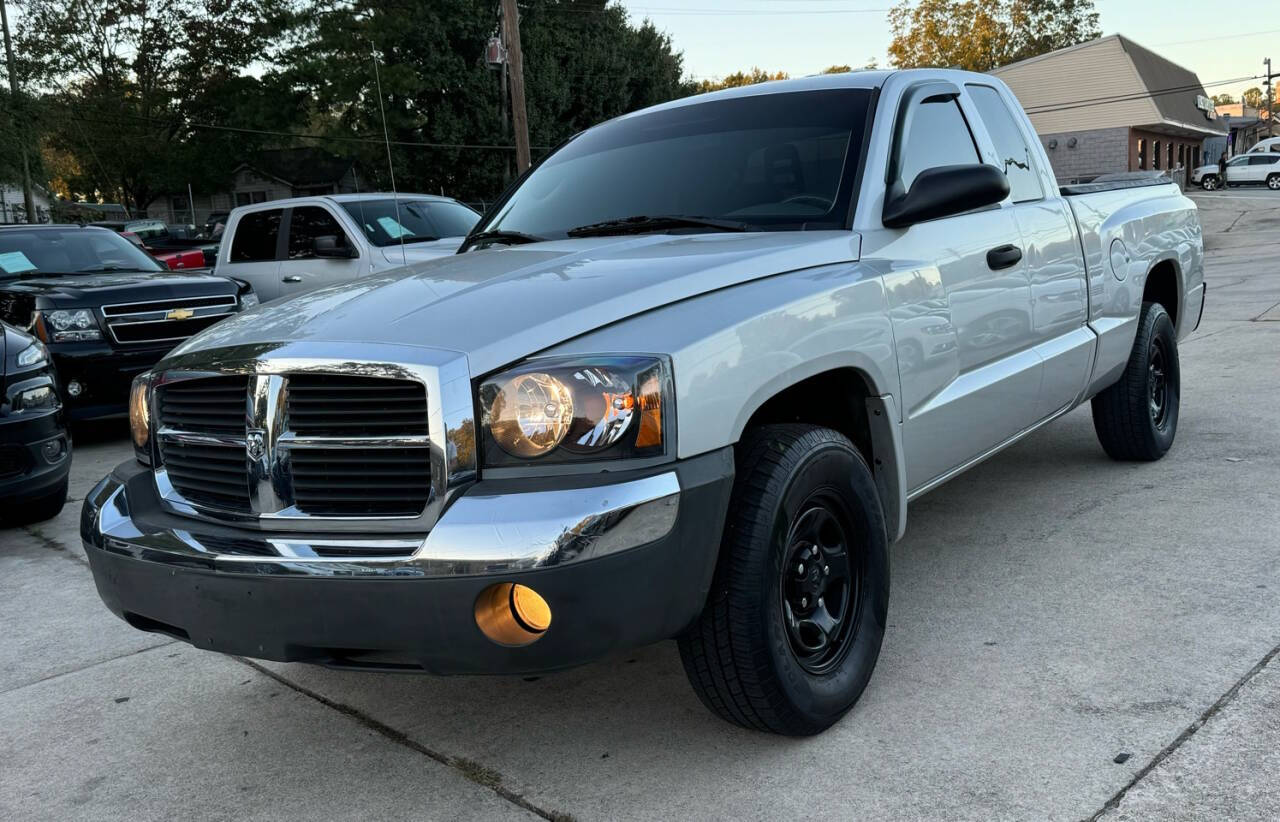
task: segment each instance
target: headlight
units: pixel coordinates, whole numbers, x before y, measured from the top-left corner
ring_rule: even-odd
[[[537,359],[484,380],[479,387],[479,404],[484,432],[484,463],[491,467],[518,465],[526,461],[561,462],[659,456],[666,453],[671,409],[671,372],[667,360],[654,357],[618,356],[600,357]]]
[[[240,304],[241,310],[245,310],[260,304],[260,300],[258,296],[255,292],[250,291],[240,295]]]
[[[46,347],[40,341],[34,341],[31,345],[21,351],[17,356],[17,365],[21,368],[26,368],[48,363],[48,353]]]
[[[130,429],[136,457],[142,463],[147,465],[151,464],[149,445],[150,426],[148,397],[151,381],[151,374],[145,373],[133,379],[130,391],[129,408]]]
[[[51,338],[53,342],[86,341],[102,339],[90,310],[85,309],[55,310],[44,313],[44,319],[53,332]]]

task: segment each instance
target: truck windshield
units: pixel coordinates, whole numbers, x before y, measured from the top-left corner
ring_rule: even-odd
[[[168,269],[121,236],[110,230],[69,226],[60,227],[0,230],[0,279],[43,274],[87,274],[108,271],[161,272]]]
[[[369,241],[376,246],[383,247],[405,243],[430,241],[445,237],[454,237],[466,235],[479,218],[478,213],[463,205],[449,201],[389,199],[344,201],[340,204],[362,228]]]
[[[655,231],[706,231],[715,227],[670,219],[694,217],[736,223],[748,230],[786,230],[845,227],[872,93],[866,89],[837,89],[764,94],[694,103],[621,118],[583,132],[537,166],[479,231],[514,232],[539,238],[565,237],[575,228],[591,227],[597,235],[601,224],[625,220],[618,233],[636,233],[639,225]]]

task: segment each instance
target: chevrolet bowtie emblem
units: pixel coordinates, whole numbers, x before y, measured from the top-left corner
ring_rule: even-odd
[[[167,312],[166,317],[167,320],[183,320],[191,318],[195,314],[192,310],[185,308],[176,308]]]

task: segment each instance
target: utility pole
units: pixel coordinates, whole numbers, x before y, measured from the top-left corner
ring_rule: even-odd
[[[22,161],[22,180],[27,223],[36,223],[37,217],[31,181],[26,136],[18,134],[20,127],[16,113],[19,91],[5,1],[0,0],[0,24],[2,24],[7,63],[7,69],[14,108],[13,120],[15,133]]]
[[[1274,111],[1274,78],[1280,77],[1280,75],[1273,75],[1271,71],[1271,59],[1267,58],[1263,61],[1266,68],[1267,111],[1267,117],[1268,137],[1273,136]]]
[[[517,4],[516,0],[501,0],[503,40],[510,66],[509,74],[512,111],[512,121],[516,146],[517,173],[521,174],[529,168],[531,160],[524,89],[523,62],[520,38]]]

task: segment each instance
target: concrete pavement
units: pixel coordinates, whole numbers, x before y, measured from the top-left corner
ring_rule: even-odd
[[[1260,192],[1199,195],[1208,249],[1209,306],[1200,330],[1182,345],[1183,403],[1178,440],[1168,458],[1154,465],[1119,465],[1104,458],[1083,408],[911,505],[908,535],[894,550],[890,624],[878,670],[861,702],[844,721],[814,740],[777,739],[732,728],[708,714],[689,690],[671,642],[553,677],[444,679],[340,672],[300,665],[247,663],[130,630],[98,603],[75,533],[80,497],[130,447],[110,430],[78,439],[72,502],[58,519],[32,528],[0,531],[0,596],[6,629],[0,650],[0,811],[4,818],[478,817],[672,818],[832,816],[838,818],[1262,818],[1280,815],[1280,595],[1280,411],[1280,197]]]

